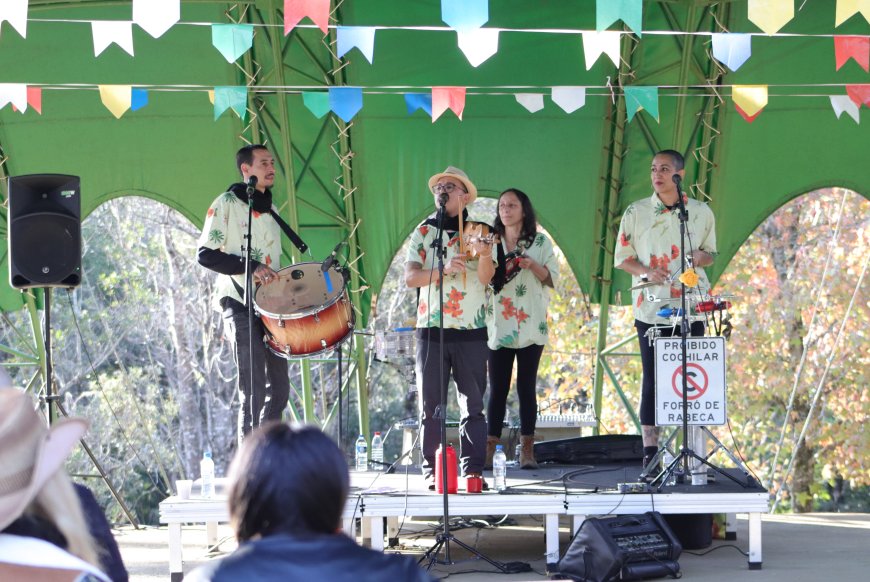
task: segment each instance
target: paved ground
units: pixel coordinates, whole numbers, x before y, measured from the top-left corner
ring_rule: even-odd
[[[714,542],[711,552],[701,556],[684,552],[679,561],[685,579],[712,582],[747,580],[754,582],[780,581],[801,582],[867,580],[870,567],[870,514],[806,514],[782,516],[763,516],[763,570],[749,571],[743,553],[747,548],[747,519],[738,514],[736,542]],[[487,528],[470,527],[456,531],[457,537],[490,557],[502,562],[523,561],[532,564],[533,572],[509,575],[494,573],[494,568],[482,560],[463,561],[452,566],[435,565],[433,572],[436,576],[468,581],[499,580],[546,580],[544,557],[544,533],[539,521],[529,517],[519,519],[516,525]],[[139,529],[124,527],[115,532],[133,582],[150,582],[168,579],[167,531],[165,527]],[[414,521],[406,524],[401,537],[402,552],[419,555],[432,544],[430,522]],[[204,526],[185,527],[183,538],[186,573],[206,559]],[[219,533],[227,538],[220,546],[221,551],[230,551],[236,546],[227,527],[221,526]],[[561,528],[561,546],[563,553],[569,544],[569,525],[566,519]],[[451,552],[454,561],[464,560],[468,555],[455,545]]]

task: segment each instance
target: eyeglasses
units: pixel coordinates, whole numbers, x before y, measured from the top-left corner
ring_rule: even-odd
[[[434,194],[446,193],[448,194],[452,192],[457,188],[461,188],[462,192],[466,192],[468,191],[451,182],[447,182],[442,184],[437,184],[431,189]]]

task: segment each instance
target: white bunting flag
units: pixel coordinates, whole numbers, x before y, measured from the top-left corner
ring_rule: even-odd
[[[838,119],[839,119],[844,112],[848,114],[856,123],[860,123],[859,110],[859,106],[847,95],[830,95],[830,101],[833,109]]]
[[[27,85],[16,83],[4,83],[0,85],[0,109],[11,103],[16,108],[23,113],[28,108],[27,93]]]
[[[22,37],[26,38],[28,0],[0,0],[0,23],[6,21],[10,23]]]
[[[586,70],[590,70],[603,52],[612,60],[614,66],[619,66],[620,58],[620,45],[621,33],[618,31],[603,31],[601,32],[584,32],[582,33]]]
[[[553,101],[567,113],[571,113],[581,108],[585,105],[586,95],[586,87],[558,86],[552,88],[551,97]]]
[[[180,0],[133,0],[133,21],[154,38],[160,37],[176,23],[180,20]]]
[[[95,56],[99,56],[110,44],[115,43],[133,57],[134,52],[133,45],[132,26],[132,22],[128,21],[92,21],[92,26],[94,49]]]
[[[480,28],[472,30],[463,30],[457,31],[458,39],[458,45],[472,66],[477,67],[495,54],[498,50],[499,30]]]
[[[534,113],[543,109],[544,107],[544,95],[540,93],[523,93],[515,95],[517,102],[530,112]]]

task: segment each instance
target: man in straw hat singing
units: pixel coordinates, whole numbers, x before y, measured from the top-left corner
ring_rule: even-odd
[[[438,212],[426,219],[413,231],[405,264],[405,282],[410,287],[419,289],[417,309],[417,341],[416,364],[421,410],[420,432],[423,456],[423,472],[430,489],[434,489],[435,454],[440,442],[440,417],[436,415],[441,399],[441,366],[439,341],[442,315],[445,341],[443,356],[446,383],[451,373],[457,387],[460,412],[460,444],[459,454],[462,472],[467,477],[481,477],[485,458],[487,433],[483,398],[486,386],[486,363],[488,355],[486,321],[486,291],[495,270],[491,242],[481,237],[460,237],[463,225],[467,234],[471,228],[480,228],[479,224],[466,225],[468,214],[466,207],[477,198],[477,188],[462,170],[451,166],[428,179],[436,209],[443,208],[443,234],[441,243],[444,250],[443,313],[439,304],[439,286],[438,257],[434,247],[438,228]]]
[[[92,537],[71,481],[63,468],[64,461],[86,431],[87,423],[81,419],[61,419],[48,429],[35,411],[30,396],[17,389],[0,387],[0,580],[109,581],[108,577],[96,567],[99,562],[98,549]]]

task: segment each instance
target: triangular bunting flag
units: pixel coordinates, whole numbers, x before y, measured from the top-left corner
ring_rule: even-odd
[[[148,103],[148,94],[145,89],[137,88],[133,88],[131,96],[131,110],[136,111],[145,107]]]
[[[11,103],[17,110],[22,112],[26,111],[28,104],[27,85],[22,83],[2,83],[0,86],[0,109]]]
[[[406,93],[404,96],[408,114],[412,114],[419,109],[423,109],[431,118],[432,114],[432,94],[410,93]]]
[[[628,122],[631,122],[634,116],[639,110],[643,109],[658,122],[659,118],[658,95],[658,87],[635,87],[629,86],[624,88],[626,105],[626,110]]]
[[[466,97],[466,87],[432,87],[432,118],[433,124],[448,108],[452,110],[461,121],[465,105]]]
[[[768,102],[768,85],[736,85],[732,87],[732,98],[735,104],[736,109],[746,121],[751,123],[765,107]]]
[[[328,91],[329,101],[331,111],[339,117],[346,123],[350,122],[355,115],[360,111],[363,105],[363,94],[361,88],[353,87],[330,87]]]
[[[455,30],[459,31],[464,30],[473,30],[481,27],[488,21],[489,17],[488,8],[489,0],[441,0],[442,21]]]
[[[544,95],[540,93],[524,93],[515,95],[517,102],[530,112],[534,113],[543,109],[544,107]]]
[[[317,118],[321,118],[330,111],[330,103],[329,94],[325,92],[303,92],[302,95],[304,104]]]
[[[374,44],[376,27],[350,27],[340,26],[336,28],[337,38],[337,55],[340,59],[350,50],[355,47],[359,49],[370,63],[373,63],[373,58]]]
[[[220,86],[214,88],[214,119],[217,120],[223,112],[231,107],[243,121],[246,117],[247,113],[247,87],[243,86]]]
[[[92,27],[94,50],[95,56],[99,56],[110,44],[115,43],[130,55],[134,56],[132,29],[132,22],[126,21],[91,21]]]
[[[27,26],[27,22],[28,0],[2,0],[0,3],[0,25],[5,20],[24,38],[26,38]]]
[[[252,47],[254,30],[253,25],[245,24],[212,24],[212,41],[213,45],[224,57],[230,63],[234,62]]]
[[[714,33],[712,36],[712,49],[714,58],[722,63],[732,71],[737,71],[746,61],[751,55],[751,34],[723,33]]]
[[[752,22],[768,35],[774,34],[794,18],[794,0],[748,0],[748,19]]]
[[[870,84],[852,84],[850,85],[846,85],[846,91],[848,96],[854,103],[860,107],[861,103],[870,107]]]
[[[835,26],[839,26],[855,14],[860,12],[867,22],[870,23],[870,0],[837,0],[835,19]]]
[[[836,70],[838,70],[852,57],[866,72],[870,72],[870,37],[864,36],[834,36],[835,52]]]
[[[35,87],[27,86],[27,102],[29,106],[36,110],[38,114],[42,114],[42,87]]]
[[[180,20],[180,0],[133,0],[133,22],[138,25],[152,37],[157,38],[161,36]]]
[[[131,107],[132,89],[131,85],[99,85],[98,87],[103,105],[118,119]]]
[[[330,0],[284,0],[284,32],[285,36],[305,17],[310,18],[314,24],[320,28],[324,35],[328,33],[328,28],[330,9]]]
[[[848,95],[831,95],[830,100],[833,110],[839,120],[843,112],[847,113],[856,123],[860,123],[859,112],[859,106],[854,103]]]
[[[602,53],[606,54],[617,68],[620,61],[620,45],[621,33],[617,31],[603,31],[601,32],[583,32],[582,34],[585,62],[587,70],[591,69]]]
[[[586,87],[558,86],[551,89],[551,97],[554,102],[567,113],[571,113],[585,105],[586,95]]]
[[[606,29],[615,22],[620,19],[638,36],[642,36],[642,22],[643,0],[597,0],[596,5],[596,30],[600,32]]]
[[[477,67],[488,59],[498,51],[499,31],[495,29],[488,29],[481,28],[474,30],[461,30],[457,31],[458,39],[458,45],[472,66]]]

